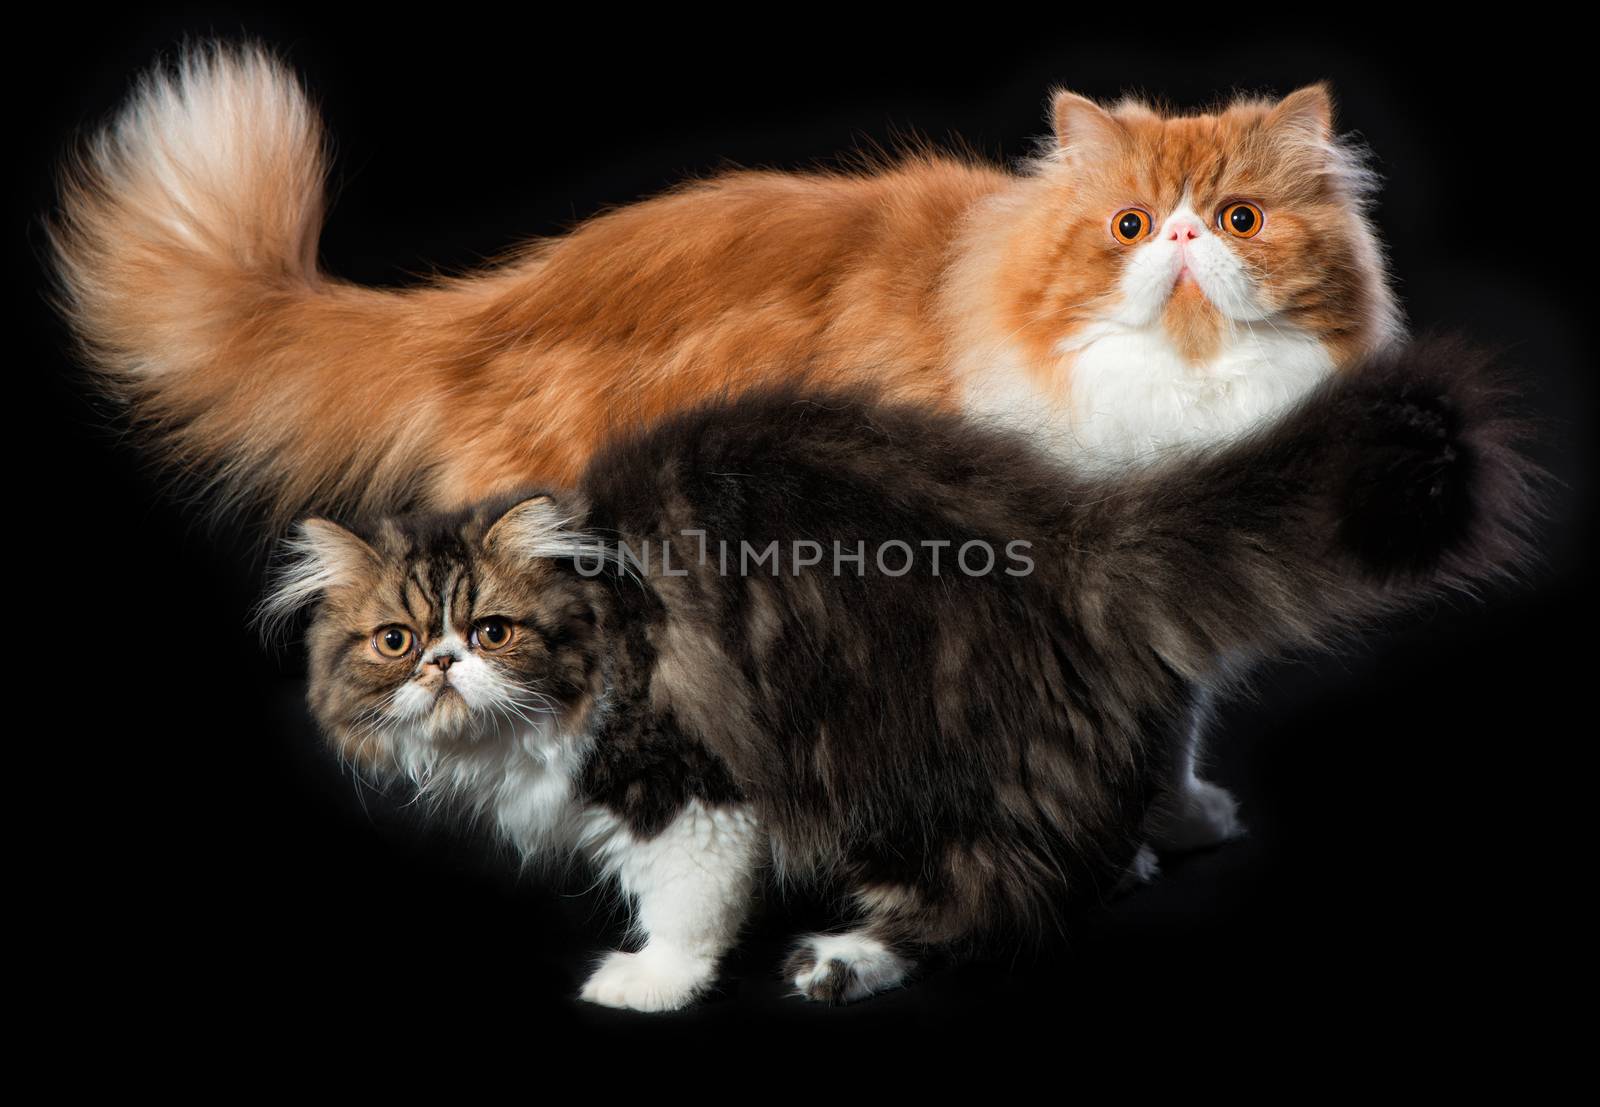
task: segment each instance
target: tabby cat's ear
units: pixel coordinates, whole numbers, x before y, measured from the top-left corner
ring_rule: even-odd
[[[1093,159],[1113,154],[1121,144],[1124,134],[1123,124],[1107,110],[1088,98],[1065,90],[1059,90],[1053,94],[1052,113],[1055,132],[1059,147],[1069,156]]]
[[[315,601],[331,588],[356,584],[382,565],[380,556],[367,542],[352,532],[330,521],[315,518],[302,521],[284,545],[281,565],[275,572],[271,590],[258,609],[256,620],[268,634],[280,627],[299,609]]]
[[[377,552],[363,539],[340,525],[324,519],[312,518],[302,522],[298,529],[297,547],[307,557],[315,562],[330,586],[353,583],[381,561]]]
[[[542,495],[521,501],[502,513],[485,534],[483,541],[484,548],[492,552],[524,558],[563,555],[566,547],[556,548],[565,534],[565,525],[570,521],[551,495]]]
[[[1268,113],[1265,123],[1266,130],[1289,141],[1297,140],[1320,147],[1328,143],[1333,134],[1333,104],[1331,90],[1327,84],[1319,82],[1299,89],[1285,97]]]

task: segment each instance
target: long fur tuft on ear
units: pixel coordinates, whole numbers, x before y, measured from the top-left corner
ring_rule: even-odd
[[[270,641],[278,639],[297,612],[315,602],[330,588],[351,584],[380,563],[380,557],[367,542],[345,528],[326,520],[313,518],[303,521],[283,544],[269,591],[256,609],[253,620],[263,637]]]
[[[571,527],[585,514],[580,508],[565,508],[549,495],[539,495],[516,503],[501,514],[483,537],[484,549],[497,554],[524,559],[540,558],[581,561],[591,564],[603,562],[627,574],[627,567],[620,551],[610,548],[598,538]]]
[[[1087,97],[1060,88],[1051,95],[1051,115],[1059,154],[1069,159],[1101,160],[1112,156],[1125,138],[1124,126],[1111,112]]]
[[[1370,152],[1352,136],[1339,136],[1335,129],[1335,106],[1331,88],[1325,81],[1297,89],[1272,105],[1263,118],[1261,126],[1266,139],[1282,157],[1299,165],[1299,172],[1309,177],[1319,176],[1331,183],[1359,210],[1365,209],[1378,191],[1381,180],[1371,166]]]
[[[1332,140],[1334,111],[1331,89],[1327,83],[1319,82],[1301,88],[1284,97],[1267,115],[1265,125],[1269,130],[1286,139],[1324,146]]]

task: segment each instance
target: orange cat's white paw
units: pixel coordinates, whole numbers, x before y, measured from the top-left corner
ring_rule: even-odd
[[[588,979],[579,995],[581,999],[604,1006],[642,1011],[663,1011],[679,1009],[687,1005],[713,981],[715,969],[714,963],[670,950],[648,947],[639,953],[613,952],[606,957]]]
[[[1146,884],[1154,882],[1160,876],[1160,865],[1156,852],[1148,845],[1141,845],[1134,858],[1114,889],[1115,894],[1126,893]]]
[[[1196,777],[1190,780],[1180,798],[1179,808],[1157,832],[1155,845],[1161,849],[1179,851],[1202,849],[1239,837],[1244,833],[1244,827],[1239,817],[1237,801],[1226,789]]]

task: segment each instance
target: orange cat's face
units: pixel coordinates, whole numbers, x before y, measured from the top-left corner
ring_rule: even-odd
[[[1135,101],[1107,109],[1068,92],[1054,99],[1056,146],[1041,164],[1009,226],[994,292],[995,324],[1031,369],[1036,387],[1074,408],[1083,444],[1128,456],[1248,424],[1336,367],[1392,338],[1399,327],[1376,241],[1361,211],[1371,182],[1355,157],[1334,140],[1327,90],[1313,85],[1278,102],[1244,101],[1215,114],[1167,117]]]
[[[1055,342],[1107,320],[1138,327],[1158,321],[1182,354],[1198,364],[1217,354],[1230,323],[1255,323],[1269,318],[1294,327],[1342,353],[1354,353],[1388,317],[1378,255],[1360,209],[1366,189],[1365,173],[1332,139],[1330,107],[1325,89],[1313,85],[1274,105],[1254,101],[1234,105],[1219,114],[1167,118],[1129,101],[1109,111],[1069,92],[1055,98],[1058,156],[1042,176],[1038,216],[1053,226],[1016,260],[1048,263],[1032,301],[1014,304]]]

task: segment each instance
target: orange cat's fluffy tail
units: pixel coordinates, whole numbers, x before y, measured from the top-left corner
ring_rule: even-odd
[[[326,160],[318,117],[292,73],[261,49],[221,47],[189,52],[170,69],[150,74],[110,126],[84,143],[64,174],[60,210],[50,228],[61,305],[92,365],[181,472],[202,476],[220,507],[259,506],[278,521],[312,508],[382,509],[410,499],[425,478],[429,412],[439,401],[439,368],[451,359],[439,316],[452,313],[442,286],[400,293],[359,288],[319,274],[315,254],[323,213]]]

